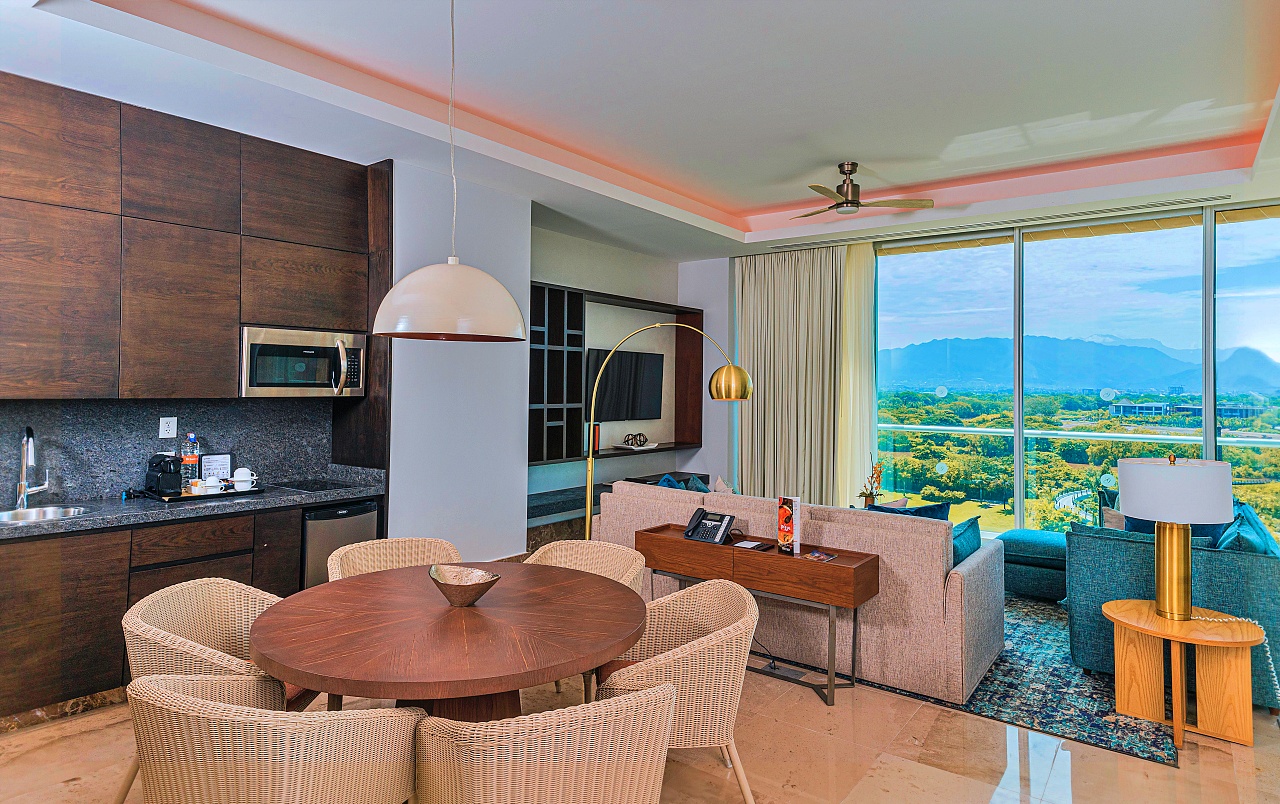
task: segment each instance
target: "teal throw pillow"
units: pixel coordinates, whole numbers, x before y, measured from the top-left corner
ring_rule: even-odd
[[[898,508],[873,504],[867,506],[864,510],[876,512],[935,519],[944,521],[949,519],[951,502],[929,504],[915,507]]]
[[[1235,508],[1236,518],[1227,528],[1216,544],[1219,549],[1275,556],[1280,557],[1280,546],[1251,506],[1237,501]]]
[[[712,490],[697,476],[692,474],[686,481],[686,486],[687,490],[702,493],[708,493]]]
[[[1092,526],[1073,521],[1070,525],[1070,531],[1078,534],[1108,538],[1122,538],[1137,541],[1143,541],[1154,544],[1154,533],[1145,533],[1138,531],[1118,530],[1109,528]],[[1213,538],[1208,536],[1196,536],[1192,531],[1191,546],[1195,548],[1211,549],[1215,547]]]
[[[681,490],[686,490],[684,485],[677,481],[669,474],[665,474],[656,485],[663,487]]]
[[[981,532],[979,524],[979,518],[976,516],[953,526],[953,566],[957,566],[981,548]]]

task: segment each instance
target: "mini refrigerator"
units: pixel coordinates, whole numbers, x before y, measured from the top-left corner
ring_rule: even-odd
[[[308,588],[328,581],[327,559],[337,549],[345,545],[376,539],[378,531],[378,504],[375,500],[352,504],[306,510],[304,514],[303,537],[304,588]]]

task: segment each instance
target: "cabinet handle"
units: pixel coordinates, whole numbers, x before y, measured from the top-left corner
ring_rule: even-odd
[[[338,352],[337,382],[334,386],[334,391],[335,395],[341,395],[345,389],[347,384],[348,361],[347,350],[344,341],[339,339],[334,342]]]

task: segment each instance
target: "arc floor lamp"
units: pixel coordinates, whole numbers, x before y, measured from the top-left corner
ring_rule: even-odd
[[[734,402],[750,400],[753,390],[753,382],[748,372],[733,362],[717,341],[702,330],[687,324],[672,322],[660,322],[643,327],[629,334],[610,350],[594,379],[586,431],[588,441],[586,471],[586,507],[585,538],[591,540],[594,503],[594,467],[596,447],[594,439],[595,410],[598,390],[606,367],[616,351],[631,338],[642,332],[663,327],[681,327],[697,333],[715,345],[725,359],[726,365],[720,367],[713,373],[708,386],[708,392],[713,400]]]

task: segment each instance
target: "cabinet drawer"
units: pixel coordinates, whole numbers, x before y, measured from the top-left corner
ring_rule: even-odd
[[[254,521],[253,516],[244,516],[134,529],[131,552],[131,567],[186,560],[224,553],[253,549]]]
[[[247,584],[252,581],[252,554],[194,562],[156,569],[131,572],[129,578],[129,606],[133,605],[148,594],[178,583],[196,579],[214,577],[225,578]]]

